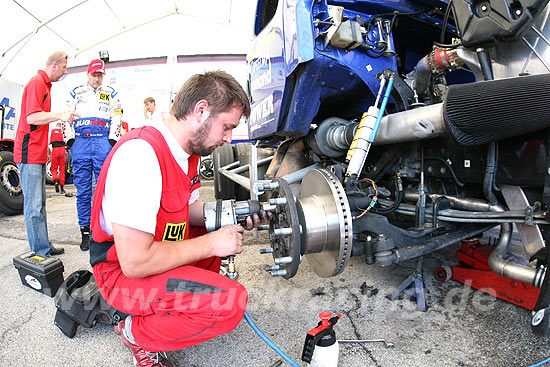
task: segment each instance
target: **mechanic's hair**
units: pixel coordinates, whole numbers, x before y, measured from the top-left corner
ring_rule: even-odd
[[[58,62],[64,59],[68,59],[68,55],[64,51],[58,50],[60,51],[56,51],[49,56],[46,62],[46,66],[50,66],[57,62]]]
[[[201,100],[206,100],[210,106],[211,117],[214,117],[223,112],[229,112],[232,108],[237,107],[241,108],[244,115],[247,119],[250,115],[250,104],[246,93],[234,77],[223,71],[219,70],[200,74],[195,74],[186,81],[177,94],[171,109],[171,113],[179,120],[183,119],[192,112],[196,103]]]
[[[145,104],[149,102],[151,103],[155,103],[155,99],[151,97],[147,97],[143,102]]]

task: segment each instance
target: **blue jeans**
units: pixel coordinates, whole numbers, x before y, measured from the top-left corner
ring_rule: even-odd
[[[48,238],[46,210],[46,194],[45,186],[46,164],[30,164],[20,163],[17,164],[20,174],[21,185],[24,198],[24,216],[30,249],[39,255],[49,256],[50,248],[50,244]]]

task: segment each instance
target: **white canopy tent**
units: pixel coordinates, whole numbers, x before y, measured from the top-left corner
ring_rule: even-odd
[[[90,60],[99,57],[99,51],[108,51],[110,61],[114,61],[147,57],[203,54],[246,54],[250,45],[256,0],[158,0],[152,1],[130,0],[0,0],[2,12],[0,51],[0,76],[24,85],[43,66],[49,53],[59,49],[64,50],[69,54],[69,67],[88,64]]]
[[[85,68],[91,60],[99,57],[99,51],[107,51],[110,56],[104,83],[117,88],[125,111],[125,119],[133,128],[143,124],[143,98],[150,96],[154,97],[160,110],[167,112],[174,94],[191,74],[208,70],[223,69],[232,74],[244,86],[246,82],[246,67],[243,55],[247,53],[251,44],[256,0],[39,0],[0,0],[3,18],[0,24],[0,79],[24,85],[40,69],[44,68],[47,57],[55,50],[65,50],[69,56],[69,75],[54,85],[52,92],[52,110],[63,110],[68,93],[73,87],[86,83]],[[237,138],[244,139],[247,135],[246,123],[242,125]],[[18,116],[18,103],[13,105]],[[10,121],[13,127],[18,117]],[[12,104],[16,99],[12,96]]]

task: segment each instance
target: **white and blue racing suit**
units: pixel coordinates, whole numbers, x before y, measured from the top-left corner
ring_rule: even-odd
[[[110,86],[100,86],[96,89],[86,85],[74,88],[71,92],[67,104],[67,108],[80,116],[73,124],[63,123],[63,132],[65,141],[71,149],[74,177],[74,183],[77,189],[77,207],[79,226],[89,226],[90,222],[92,193],[92,179],[98,177],[103,163],[114,144],[119,139],[121,130],[122,112],[118,92]]]

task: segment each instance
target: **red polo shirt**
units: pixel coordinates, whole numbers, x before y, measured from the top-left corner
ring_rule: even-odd
[[[47,163],[47,152],[49,125],[32,125],[27,122],[27,118],[30,114],[43,111],[46,112],[51,112],[51,99],[50,92],[52,84],[47,74],[43,71],[39,70],[37,75],[33,77],[25,87],[23,92],[20,117],[15,140],[14,153],[14,162],[19,163],[40,164]]]

